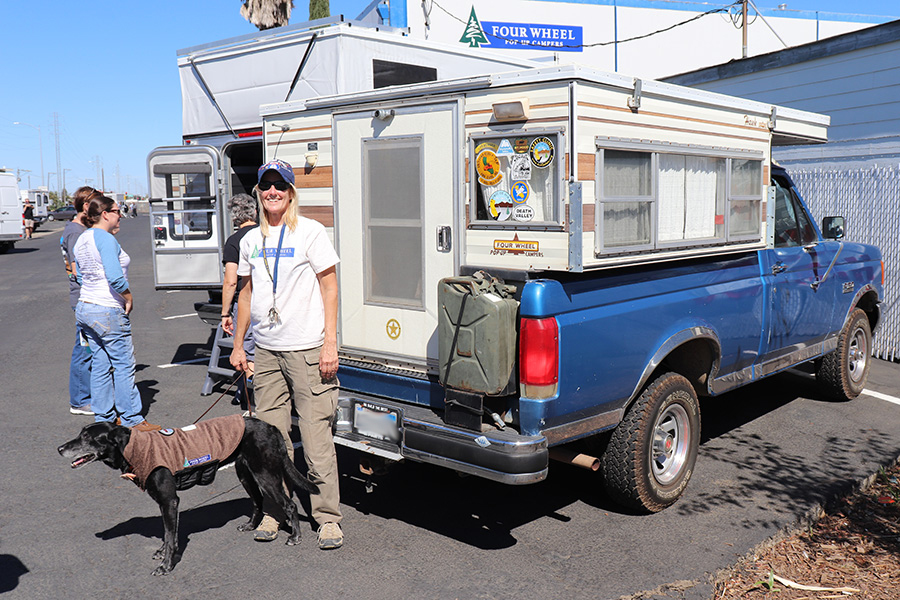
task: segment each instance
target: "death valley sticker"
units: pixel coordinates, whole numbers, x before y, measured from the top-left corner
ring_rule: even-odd
[[[509,192],[502,190],[498,190],[493,193],[490,198],[490,212],[493,219],[500,221],[506,221],[511,217],[514,205],[513,199]]]
[[[554,146],[552,140],[546,136],[542,136],[534,139],[531,143],[529,151],[531,161],[534,166],[540,168],[545,168],[552,163],[554,156]]]
[[[534,217],[535,213],[534,209],[530,206],[526,205],[517,205],[513,210],[513,219],[520,222],[526,222],[531,221]]]
[[[494,150],[490,149],[485,149],[476,155],[476,171],[478,175],[479,182],[484,185],[490,186],[497,185],[502,179],[503,175],[500,169],[500,162],[498,157]]]

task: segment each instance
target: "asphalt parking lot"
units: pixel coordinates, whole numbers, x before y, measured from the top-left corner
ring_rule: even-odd
[[[314,526],[305,523],[300,546],[256,543],[235,528],[249,516],[250,503],[232,471],[223,471],[212,485],[181,493],[183,558],[171,576],[154,578],[152,554],[161,544],[162,525],[154,501],[99,462],[74,471],[55,449],[90,421],[68,413],[67,382],[74,328],[58,244],[62,223],[47,223],[33,239],[0,256],[0,356],[3,408],[0,444],[5,461],[0,486],[0,593],[6,598],[246,598],[264,594],[272,597],[393,599],[400,597],[446,599],[614,598],[711,598],[710,576],[830,498],[900,455],[900,365],[875,360],[866,393],[852,403],[830,402],[819,396],[813,379],[801,372],[788,372],[701,404],[703,419],[702,445],[694,476],[683,498],[671,508],[650,516],[629,514],[605,498],[594,473],[555,463],[546,482],[514,488],[414,462],[396,465],[368,491],[353,452],[339,447],[346,547],[329,553],[316,550]],[[193,302],[205,298],[201,293],[154,291],[147,216],[124,220],[119,240],[133,258],[130,277],[136,305],[133,321],[138,368],[137,381],[152,422],[175,428],[193,422],[220,395],[200,396],[212,331],[193,314]],[[210,411],[209,417],[235,413],[228,394]]]

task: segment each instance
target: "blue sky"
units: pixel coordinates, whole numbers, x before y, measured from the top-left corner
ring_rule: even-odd
[[[46,184],[56,190],[56,175],[50,180],[45,173],[57,172],[54,113],[58,116],[60,161],[70,191],[87,182],[99,188],[100,166],[107,191],[144,191],[146,187],[146,155],[156,146],[181,144],[181,102],[176,60],[176,50],[257,31],[239,15],[240,0],[92,0],[88,2],[57,0],[19,2],[0,0],[0,77],[0,167],[31,170],[22,174],[22,188],[41,185],[40,133]],[[898,0],[861,0],[852,4],[842,0],[786,0],[787,9],[870,15],[900,16]],[[331,14],[354,18],[371,0],[330,0]],[[307,21],[308,0],[296,0],[291,23]],[[762,11],[782,3],[776,0],[754,0]],[[467,0],[439,0],[444,7],[468,6]],[[16,120],[29,125],[12,125]]]

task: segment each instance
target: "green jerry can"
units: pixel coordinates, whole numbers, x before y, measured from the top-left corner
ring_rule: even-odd
[[[439,283],[439,350],[440,382],[444,386],[446,399],[445,422],[474,429],[480,428],[484,396],[501,396],[514,393],[516,388],[516,322],[518,302],[514,297],[517,288],[478,270],[474,275],[441,279]]]

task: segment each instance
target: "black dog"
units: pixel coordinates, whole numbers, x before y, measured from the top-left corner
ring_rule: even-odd
[[[202,485],[210,483],[218,465],[234,462],[239,480],[253,501],[254,508],[249,521],[237,528],[242,531],[255,530],[263,518],[263,497],[279,505],[289,519],[292,530],[286,544],[294,545],[300,542],[299,516],[295,503],[285,494],[283,482],[288,482],[313,494],[318,494],[317,486],[299,472],[288,456],[282,436],[275,427],[254,418],[244,418],[243,431],[235,450],[226,458],[217,463],[207,455],[200,460],[211,461],[198,466],[189,465],[185,459],[185,471],[178,471],[178,479],[168,467],[157,467],[142,481],[137,481],[159,505],[164,526],[164,544],[153,556],[163,562],[152,574],[163,575],[171,571],[180,557],[178,550],[178,491],[198,483]],[[83,428],[79,436],[57,448],[63,457],[73,458],[72,467],[77,468],[98,459],[134,480],[132,466],[125,457],[126,447],[133,436],[131,429],[107,423],[94,423]],[[142,436],[172,436],[176,431],[170,429],[150,434],[135,431],[136,441]],[[223,421],[230,417],[224,417],[206,422]]]

